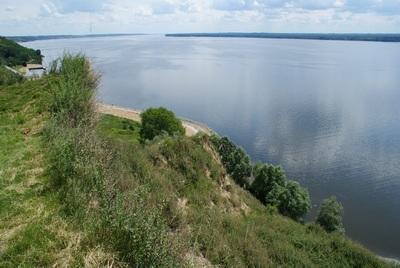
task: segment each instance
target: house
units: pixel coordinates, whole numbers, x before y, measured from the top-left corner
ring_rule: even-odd
[[[25,68],[26,68],[25,77],[29,77],[30,78],[35,77],[39,77],[43,75],[46,69],[43,65],[39,64],[27,64]]]

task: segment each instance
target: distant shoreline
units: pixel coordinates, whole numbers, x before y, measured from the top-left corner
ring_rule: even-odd
[[[303,33],[277,33],[255,32],[222,32],[220,33],[174,33],[164,34],[165,37],[208,37],[231,38],[244,38],[281,39],[317,40],[358,41],[381,42],[400,42],[400,33],[386,33],[382,34],[378,33]],[[153,34],[137,33],[120,33],[116,34],[97,34],[75,35],[45,35],[23,36],[7,36],[7,38],[17,42],[27,42],[45,40],[67,39],[86,38],[112,37],[127,36],[134,36],[151,35]]]
[[[359,41],[382,42],[400,42],[400,33],[382,34],[336,34],[314,33],[251,33],[245,33],[227,32],[225,33],[188,33],[166,34],[165,37],[209,37],[232,38],[255,38],[278,39],[291,39],[314,40],[326,40],[349,41]]]
[[[146,34],[137,33],[134,33],[130,34],[97,34],[77,35],[45,35],[25,36],[6,36],[6,38],[12,40],[16,42],[27,42],[45,40],[66,39],[86,38],[87,37],[94,38],[105,37],[109,37],[130,36],[135,36],[144,35]]]

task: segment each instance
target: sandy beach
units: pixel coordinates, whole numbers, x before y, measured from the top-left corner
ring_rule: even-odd
[[[97,110],[99,113],[112,115],[123,118],[129,119],[137,122],[141,121],[140,115],[142,111],[140,110],[116,106],[102,103],[97,103]],[[193,136],[200,132],[210,135],[214,132],[205,125],[191,120],[187,119],[180,118],[185,129],[187,136]]]

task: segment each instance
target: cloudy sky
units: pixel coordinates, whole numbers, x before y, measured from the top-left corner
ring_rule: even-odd
[[[220,32],[224,31],[255,32],[385,32],[400,32],[400,0],[240,0],[28,0],[0,0],[0,35],[72,34],[105,33],[157,33],[180,32]]]

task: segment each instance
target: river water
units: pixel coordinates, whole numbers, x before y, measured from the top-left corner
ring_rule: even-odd
[[[344,222],[347,235],[383,256],[400,258],[400,43],[357,42],[335,41],[231,38],[176,38],[157,36],[107,37],[36,41],[23,44],[42,51],[48,62],[66,51],[84,53],[91,58],[97,71],[103,75],[98,98],[110,104],[142,109],[152,106],[164,106],[171,109],[181,116],[204,122],[220,134],[229,136],[233,141],[245,148],[253,160],[283,165],[289,178],[297,180],[309,189],[314,207],[308,218],[312,219],[322,198],[335,195],[345,208]]]

